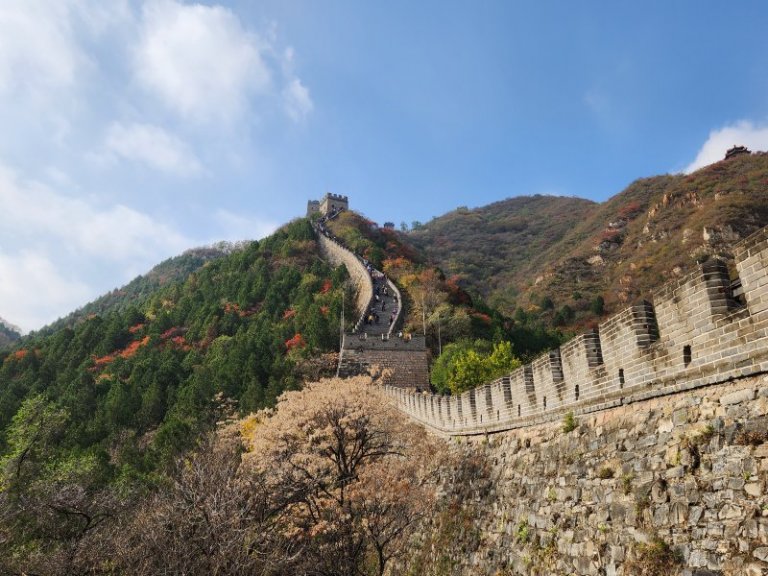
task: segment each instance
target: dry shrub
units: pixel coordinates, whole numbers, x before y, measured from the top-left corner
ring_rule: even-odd
[[[640,543],[635,546],[628,560],[624,566],[624,573],[636,576],[672,576],[678,574],[682,559],[679,552],[675,550],[659,536],[655,536],[647,543]]]

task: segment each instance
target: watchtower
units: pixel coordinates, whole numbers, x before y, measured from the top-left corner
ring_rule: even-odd
[[[320,201],[319,210],[323,215],[328,215],[343,210],[348,210],[348,197],[331,193],[326,193]]]
[[[316,200],[309,200],[307,204],[307,212],[306,217],[311,218],[315,214],[320,212],[320,201]]]

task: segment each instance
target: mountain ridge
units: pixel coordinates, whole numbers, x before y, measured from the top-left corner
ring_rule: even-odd
[[[532,315],[575,332],[599,320],[604,312],[614,311],[631,302],[647,297],[662,280],[681,276],[696,262],[713,256],[729,260],[734,243],[768,223],[768,153],[755,153],[728,158],[687,175],[664,175],[638,179],[603,203],[580,204],[566,197],[518,197],[470,210],[461,208],[437,218],[407,233],[407,238],[424,253],[430,262],[456,277],[461,286],[480,294],[503,312],[522,320]],[[526,221],[521,233],[478,228],[478,222],[494,220],[505,222]],[[555,222],[542,222],[541,214],[529,218],[524,208],[535,199]],[[501,256],[514,249],[516,256],[499,265]]]

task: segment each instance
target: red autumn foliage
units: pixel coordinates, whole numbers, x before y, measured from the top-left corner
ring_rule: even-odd
[[[633,201],[628,203],[619,209],[618,214],[619,218],[630,220],[637,216],[642,212],[642,208],[641,204],[637,201]]]
[[[242,312],[239,306],[235,303],[229,302],[225,302],[223,308],[225,313],[236,313],[242,316]]]
[[[296,333],[292,338],[288,339],[285,343],[286,349],[290,351],[295,348],[299,348],[304,347],[306,343],[300,333]]]
[[[320,308],[320,312],[326,317],[329,311],[329,307],[327,306],[321,306]]]
[[[603,231],[600,238],[601,241],[615,242],[619,242],[619,241],[622,236],[622,231],[614,229],[609,229]]]
[[[332,282],[330,279],[326,279],[323,284],[320,290],[320,294],[325,294],[331,290],[332,286]]]
[[[10,356],[10,357],[17,361],[19,361],[25,358],[28,354],[28,350],[24,349],[20,349],[16,351]]]
[[[460,279],[459,276],[454,275],[445,281],[445,288],[448,292],[448,299],[451,304],[456,305],[472,305],[472,300],[468,293],[460,287],[458,283]]]
[[[145,324],[143,323],[139,323],[129,328],[129,333],[134,334],[144,328]]]
[[[184,336],[175,336],[169,340],[170,343],[179,349],[184,351],[188,351],[192,348],[190,344],[185,340]]]
[[[289,319],[295,316],[296,314],[296,310],[292,309],[286,309],[283,315],[283,319]]]
[[[109,354],[98,358],[94,358],[94,368],[99,369],[111,363],[117,357],[113,354]]]
[[[493,322],[490,316],[484,313],[476,311],[475,311],[471,313],[472,317],[476,318],[481,321],[489,325]]]
[[[238,304],[230,302],[225,302],[223,306],[224,313],[234,313],[241,317],[249,316],[257,312],[259,308],[255,307],[250,308],[247,310],[242,310]]]
[[[185,333],[187,328],[179,327],[172,327],[161,334],[161,339],[166,340],[170,339],[174,337]]]
[[[129,358],[135,355],[138,350],[149,342],[150,338],[149,336],[145,336],[144,338],[138,341],[133,341],[124,349],[118,355],[123,358]]]
[[[146,336],[140,340],[134,341],[132,342],[122,350],[117,352],[100,357],[94,359],[94,369],[99,369],[109,364],[118,357],[125,358],[125,359],[130,358],[136,354],[138,350],[144,346],[149,342],[150,336]]]

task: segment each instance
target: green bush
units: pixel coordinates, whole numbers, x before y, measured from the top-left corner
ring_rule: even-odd
[[[562,428],[564,433],[568,433],[576,429],[578,425],[578,423],[574,415],[573,411],[569,411],[564,415],[562,424]]]

